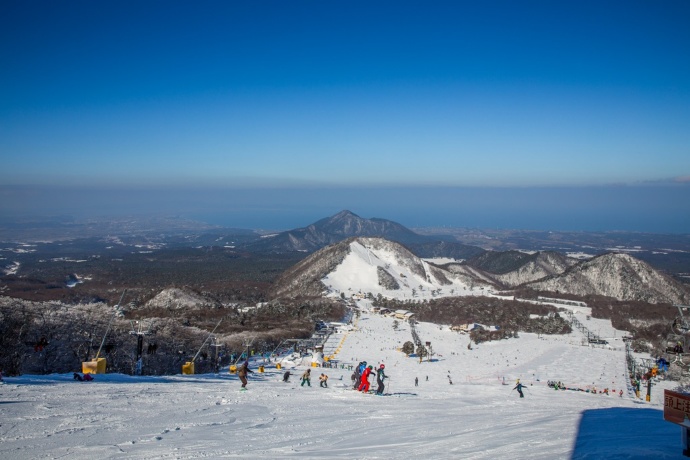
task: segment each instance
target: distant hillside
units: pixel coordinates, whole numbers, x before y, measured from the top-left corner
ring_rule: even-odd
[[[361,292],[411,299],[451,294],[464,295],[475,293],[488,284],[464,275],[457,275],[422,260],[399,243],[380,238],[357,237],[348,239],[320,250],[309,256],[284,272],[273,286],[272,297],[320,296],[328,292],[350,294]]]
[[[424,242],[411,242],[404,245],[420,258],[452,258],[458,260],[465,260],[477,257],[486,252],[484,249],[474,246],[448,241],[428,241]]]
[[[306,227],[287,231],[265,237],[258,241],[245,245],[246,250],[264,252],[288,252],[292,251],[311,252],[352,237],[379,237],[408,245],[426,243],[437,240],[420,235],[393,221],[377,218],[366,219],[358,216],[350,211],[344,210],[333,216],[322,219]]]
[[[580,296],[591,295],[599,295],[612,297],[620,300],[641,301],[651,303],[676,303],[687,304],[690,299],[690,295],[684,286],[665,274],[657,271],[646,263],[626,254],[608,253],[580,263],[571,267],[562,274],[548,277],[542,280],[523,285],[538,290],[566,293]]]
[[[350,251],[350,242],[355,239],[349,239],[324,248],[309,256],[283,272],[273,285],[270,294],[271,298],[284,297],[317,297],[323,295],[326,288],[321,280],[344,260]]]
[[[530,260],[534,258],[535,254],[530,254],[518,251],[487,251],[467,261],[466,264],[475,268],[494,274],[503,274],[511,272],[518,269]]]
[[[390,298],[419,300],[450,296],[486,294],[498,287],[527,287],[535,290],[584,296],[594,295],[653,303],[687,303],[690,297],[684,286],[645,263],[625,254],[606,254],[581,263],[555,252],[528,254],[512,251],[482,255],[470,264],[453,263],[439,266],[426,262],[398,243],[380,238],[357,237],[351,238],[317,251],[283,273],[272,288],[271,297],[313,297],[341,293],[348,297],[355,293],[379,295]],[[488,267],[501,273],[494,273],[478,267]]]
[[[561,274],[570,267],[578,263],[578,260],[570,258],[560,253],[551,251],[537,252],[532,254],[516,251],[507,251],[503,252],[489,251],[465,262],[467,265],[483,272],[492,280],[507,287],[514,287],[526,283],[542,279],[548,276]]]
[[[522,284],[542,279],[546,277],[560,274],[566,271],[570,267],[578,263],[579,261],[556,252],[547,251],[532,254],[530,258],[527,258],[521,266],[511,272],[495,275],[494,280],[503,285],[509,287],[515,287]]]

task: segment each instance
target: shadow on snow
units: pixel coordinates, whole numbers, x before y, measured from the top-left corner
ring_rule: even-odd
[[[653,409],[615,408],[586,410],[582,413],[579,425],[571,460],[590,459],[676,459],[686,458],[682,454],[680,427],[663,420],[663,411]]]

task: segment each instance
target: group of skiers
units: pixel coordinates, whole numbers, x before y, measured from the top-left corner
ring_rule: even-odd
[[[351,377],[353,384],[353,389],[357,390],[364,393],[368,393],[370,385],[369,378],[374,372],[376,373],[377,388],[375,393],[382,396],[385,388],[384,380],[389,377],[385,375],[385,364],[380,364],[378,368],[375,372],[373,367],[374,366],[368,365],[366,361],[361,361],[355,369]]]
[[[361,361],[355,369],[352,375],[353,389],[357,390],[364,393],[368,393],[370,388],[370,383],[369,379],[372,375],[376,376],[377,387],[375,394],[380,395],[384,395],[385,384],[384,380],[388,378],[385,374],[385,365],[381,363],[375,371],[373,366],[367,365],[367,361]],[[238,370],[238,376],[242,383],[241,389],[246,390],[247,380],[248,373],[254,373],[248,367],[248,361],[245,361]],[[301,382],[300,386],[311,386],[311,369],[306,369],[301,377]],[[321,388],[328,388],[328,375],[322,372],[319,378]],[[288,370],[283,375],[283,382],[288,382],[289,378],[292,373]]]

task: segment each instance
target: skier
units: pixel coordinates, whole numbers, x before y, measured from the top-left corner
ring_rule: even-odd
[[[293,375],[289,372],[291,371],[286,371],[283,376],[283,382],[288,382],[289,380],[290,375]]]
[[[518,382],[514,388],[514,390],[517,390],[520,396],[520,398],[524,398],[524,393],[523,395],[522,389],[525,387],[518,381]]]
[[[242,390],[246,390],[247,381],[247,377],[248,373],[254,373],[248,367],[248,360],[246,360],[243,364],[238,371],[238,375],[242,383],[241,388]]]
[[[361,377],[362,373],[366,367],[366,361],[364,361],[359,363],[355,369],[355,377],[353,387],[353,389],[358,389],[360,385]]]
[[[327,384],[328,376],[322,373],[319,378],[320,382],[320,387],[327,388]]]
[[[418,377],[415,377],[415,387],[419,386],[418,385]]]
[[[308,369],[303,373],[302,378],[301,386],[304,386],[305,382],[310,388],[310,377],[311,379],[310,371],[312,370]]]
[[[362,373],[361,378],[361,382],[358,390],[364,393],[368,393],[370,384],[368,379],[373,369],[373,366],[369,365],[371,366],[366,367]]]
[[[384,390],[384,381],[387,377],[384,372],[385,367],[384,363],[383,365],[382,363],[377,371],[377,375],[376,378],[378,386],[376,393],[378,395],[382,395]]]

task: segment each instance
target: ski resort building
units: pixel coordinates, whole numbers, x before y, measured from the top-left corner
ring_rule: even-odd
[[[500,326],[488,326],[477,323],[471,323],[467,324],[464,324],[453,326],[452,325],[451,330],[463,333],[467,333],[476,330],[480,330],[495,331],[500,330]]]
[[[414,313],[407,310],[396,310],[394,313],[394,317],[397,319],[401,319],[407,321],[409,321],[414,315]]]

